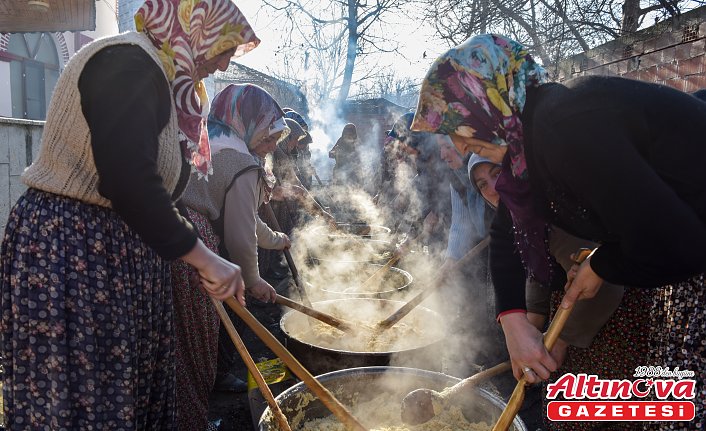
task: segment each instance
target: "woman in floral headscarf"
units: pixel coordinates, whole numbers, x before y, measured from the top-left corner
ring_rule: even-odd
[[[585,77],[558,84],[546,84],[545,72],[518,43],[497,35],[482,35],[470,39],[438,58],[424,79],[413,129],[448,134],[462,153],[475,152],[503,166],[496,185],[502,203],[492,232],[491,255],[493,278],[498,298],[498,309],[517,378],[524,373],[530,382],[548,378],[558,364],[541,344],[541,334],[528,323],[524,313],[524,267],[533,278],[547,283],[554,275],[547,248],[547,233],[553,223],[572,234],[601,244],[577,270],[562,307],[594,295],[604,281],[646,288],[670,285],[655,296],[651,345],[652,364],[693,370],[699,383],[706,381],[706,358],[702,328],[706,323],[704,277],[706,253],[706,148],[701,142],[706,134],[706,106],[696,98],[667,87],[614,77]],[[704,423],[704,408],[700,406],[693,426]],[[514,228],[502,229],[499,221],[505,218]],[[706,387],[700,386],[697,400],[706,397]]]
[[[214,172],[208,182],[197,181],[194,173],[182,199],[189,217],[209,247],[241,266],[246,289],[249,294],[262,302],[274,302],[276,291],[259,275],[257,247],[280,250],[289,246],[289,239],[284,233],[271,231],[257,216],[258,207],[267,200],[271,186],[263,167],[265,156],[275,150],[277,142],[287,137],[290,131],[283,118],[284,114],[277,103],[263,88],[250,84],[228,86],[215,97],[208,118],[209,134],[213,156]],[[195,269],[181,263],[176,265],[173,274],[177,320],[177,398],[179,430],[204,430],[207,424],[208,398],[216,378],[217,364],[221,360],[224,375],[220,378],[232,377],[226,374],[234,355],[231,341],[225,336],[221,352],[222,358],[218,358],[219,319],[208,297],[199,291],[192,282]]]
[[[5,422],[8,429],[170,429],[174,426],[175,394],[173,318],[170,261],[178,258],[195,266],[206,292],[217,300],[235,295],[244,303],[241,269],[206,248],[190,224],[177,213],[174,202],[185,188],[191,168],[206,176],[210,171],[210,153],[204,117],[208,103],[200,80],[219,68],[224,70],[233,54],[247,52],[259,42],[237,7],[230,0],[147,0],[136,15],[137,31],[96,40],[76,53],[61,74],[52,98],[37,159],[22,176],[29,189],[19,199],[9,217],[2,246],[1,284]]]

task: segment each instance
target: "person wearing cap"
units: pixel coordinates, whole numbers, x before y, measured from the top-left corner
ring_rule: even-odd
[[[209,135],[215,172],[208,182],[190,180],[181,201],[189,218],[198,229],[201,237],[231,261],[240,265],[247,293],[261,302],[274,302],[276,294],[274,288],[259,275],[257,247],[280,250],[291,246],[286,233],[272,231],[257,215],[258,207],[267,201],[272,186],[264,162],[266,156],[274,151],[278,142],[286,138],[290,131],[276,102],[263,88],[250,84],[230,84],[213,99],[208,119]],[[177,300],[175,306],[179,317],[177,327],[177,390],[179,410],[179,428],[186,430],[205,429],[209,394],[214,387],[219,390],[237,390],[238,379],[228,372],[238,356],[224,328],[219,329],[219,318],[211,302],[201,295],[192,281],[193,270],[185,265],[175,266],[172,274]]]
[[[335,159],[335,165],[333,169],[333,185],[346,186],[361,187],[362,175],[362,171],[361,160],[359,152],[359,144],[356,125],[349,123],[344,126],[340,137],[334,146],[329,152],[329,158]]]
[[[288,137],[279,143],[272,156],[273,173],[276,180],[276,184],[273,190],[270,204],[280,227],[283,232],[290,234],[299,221],[299,207],[303,208],[307,214],[322,216],[326,222],[334,223],[333,217],[321,207],[300,181],[297,166],[298,149],[301,141],[306,139],[308,135],[296,120],[285,118],[285,122],[291,131]],[[286,273],[286,267],[281,261],[281,252],[269,251],[262,254],[263,270],[275,278],[282,278]],[[269,220],[262,213],[264,220]]]
[[[312,136],[309,132],[309,128],[308,124],[300,114],[290,108],[284,108],[285,113],[285,117],[296,121],[301,127],[306,134],[298,140],[294,158],[296,162],[297,174],[302,185],[308,190],[310,190],[312,185],[312,178],[314,174],[314,170],[311,164],[311,153],[309,147],[313,142]]]
[[[414,116],[412,111],[401,116],[395,123],[392,130],[393,136],[399,141],[401,150],[407,154],[414,165],[416,174],[408,186],[411,190],[409,203],[401,221],[402,231],[407,230],[409,240],[416,238],[429,246],[431,255],[441,255],[447,244],[451,202],[448,191],[450,182],[449,178],[451,174],[448,168],[440,157],[435,136],[429,133],[421,132],[412,132],[409,127]]]

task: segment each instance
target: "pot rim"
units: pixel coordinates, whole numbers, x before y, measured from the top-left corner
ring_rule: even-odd
[[[308,347],[314,348],[351,356],[378,356],[382,357],[397,354],[406,353],[420,349],[424,349],[434,344],[441,343],[444,339],[444,334],[440,331],[439,335],[436,339],[429,343],[412,348],[400,350],[390,350],[382,352],[366,352],[343,350],[315,345],[293,336],[286,328],[285,321],[290,314],[297,312],[296,310],[289,310],[280,317],[280,328],[285,336]],[[358,300],[369,301],[380,301],[398,303],[400,306],[405,304],[405,302],[379,298],[339,298],[313,302],[312,307],[316,304],[323,303]],[[419,305],[415,308],[425,310],[436,315],[441,319],[440,313],[423,306]],[[363,368],[371,368],[369,367],[360,367]]]
[[[322,383],[338,378],[341,375],[347,376],[358,373],[365,374],[384,374],[390,372],[405,375],[411,375],[426,378],[430,380],[439,379],[439,381],[445,380],[444,385],[453,385],[461,381],[462,379],[439,372],[416,368],[388,366],[373,366],[371,367],[358,367],[334,371],[315,376],[318,381]],[[480,386],[474,386],[473,389],[482,393],[486,399],[502,411],[506,407],[507,403],[498,396]],[[311,392],[304,382],[300,381],[275,397],[275,401],[279,405],[281,400],[304,390]],[[527,427],[517,414],[512,423],[515,427],[515,431],[528,431]],[[258,422],[258,427],[261,431],[266,416],[270,411],[269,405],[263,412]]]
[[[356,298],[365,299],[386,299],[384,298],[378,298],[382,295],[391,295],[406,289],[413,283],[413,276],[407,271],[397,267],[390,267],[389,270],[402,275],[406,281],[402,286],[376,292],[346,292],[324,288],[319,288],[324,292],[334,295],[343,295],[345,299],[351,298],[352,299]],[[369,262],[362,262],[360,263],[380,268],[381,268],[385,265]],[[312,286],[317,287],[313,283]]]

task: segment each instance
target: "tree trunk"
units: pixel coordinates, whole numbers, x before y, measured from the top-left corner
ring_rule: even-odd
[[[621,25],[621,34],[624,35],[634,33],[637,29],[640,16],[641,15],[640,0],[625,0],[622,6],[622,11],[623,13]]]
[[[343,78],[338,97],[337,102],[339,106],[347,99],[350,89],[356,57],[357,57],[358,33],[357,0],[348,0],[348,11],[347,26],[348,36],[347,53]]]

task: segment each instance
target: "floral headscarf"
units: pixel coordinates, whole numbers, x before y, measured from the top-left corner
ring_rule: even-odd
[[[253,49],[260,43],[244,16],[231,0],[147,0],[135,14],[136,31],[146,33],[157,49],[172,89],[180,130],[184,136],[181,137],[182,148],[194,170],[199,172],[199,177],[212,174],[211,157],[205,118],[208,113],[209,104],[204,85],[198,78],[196,71],[198,66],[222,53],[236,47],[235,56],[241,55]]]
[[[503,36],[488,34],[473,37],[444,54],[434,62],[423,82],[416,115],[412,124],[412,130],[471,137],[508,147],[501,174],[495,187],[512,216],[518,249],[529,274],[540,281],[547,281],[550,277],[550,260],[546,240],[548,224],[542,215],[533,207],[524,149],[523,129],[520,117],[525,105],[527,88],[536,87],[548,80],[544,69],[536,63],[522,45]],[[463,152],[468,149],[458,148]]]
[[[272,135],[278,132],[283,132],[280,137],[280,142],[291,132],[284,121],[284,113],[278,104],[267,91],[253,84],[230,84],[214,98],[208,118],[209,135],[211,139],[217,139],[217,143],[214,143],[214,154],[224,148],[232,148],[238,150],[239,145],[245,146],[248,151],[252,151],[256,143],[254,138]],[[218,139],[222,137],[227,139]]]

